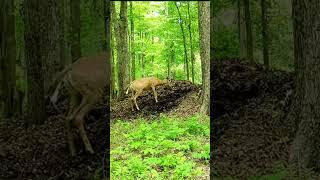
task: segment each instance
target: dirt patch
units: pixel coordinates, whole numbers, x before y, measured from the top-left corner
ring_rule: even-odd
[[[199,87],[193,84],[189,81],[184,81],[174,81],[170,83],[165,85],[159,86],[156,89],[158,96],[158,103],[156,103],[153,94],[151,90],[143,92],[141,96],[138,97],[137,101],[140,111],[136,110],[132,112],[130,99],[128,95],[123,101],[116,102],[116,101],[111,102],[111,119],[125,119],[146,118],[155,117],[160,115],[160,113],[168,113],[177,107],[185,97],[189,97],[190,93],[195,93],[199,91]]]
[[[84,151],[84,147],[81,139],[76,131],[74,131],[74,138],[77,149],[77,156],[73,158],[70,156],[65,142],[64,121],[64,114],[58,114],[66,111],[67,104],[67,100],[58,102],[59,112],[54,110],[50,105],[48,108],[48,113],[49,117],[46,122],[42,125],[26,128],[24,124],[26,118],[12,119],[1,121],[0,130],[0,146],[3,152],[0,158],[0,178],[27,179],[87,179],[95,174],[102,176],[102,162],[106,147],[107,121],[105,115],[99,114],[95,111],[103,112],[104,107],[100,104],[96,105],[95,110],[90,113],[86,120],[88,137],[95,151],[95,155],[90,155]]]
[[[294,87],[293,78],[293,74],[281,71],[265,71],[260,65],[254,65],[235,59],[223,60],[221,64],[216,62],[212,63],[213,75],[214,76],[211,80],[213,100],[213,109],[214,119],[211,126],[212,130],[214,146],[212,172],[220,177],[232,176],[238,179],[246,179],[251,176],[261,175],[270,173],[278,162],[287,165],[290,143],[292,142],[295,129],[292,125],[286,122],[284,116],[288,111],[291,102],[290,95]]]

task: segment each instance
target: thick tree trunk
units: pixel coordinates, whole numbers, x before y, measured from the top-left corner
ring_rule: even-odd
[[[130,30],[131,34],[131,79],[132,81],[135,80],[135,52],[134,35],[135,35],[134,32],[134,25],[133,10],[132,1],[130,1],[130,12],[131,20],[130,18],[131,24],[131,32]]]
[[[300,122],[298,131],[295,139],[293,143],[290,156],[290,160],[294,162],[298,162],[299,165],[305,168],[312,168],[316,171],[320,172],[320,165],[319,161],[320,157],[320,98],[319,94],[320,90],[320,73],[319,69],[320,65],[320,33],[319,29],[320,25],[320,1],[314,0],[306,1],[292,0],[294,27],[294,52],[296,71],[296,99],[295,108],[296,106],[295,114],[298,122]]]
[[[39,124],[43,123],[46,117],[45,109],[44,88],[44,71],[43,67],[44,60],[42,52],[43,40],[45,33],[43,28],[45,24],[43,17],[45,17],[45,12],[43,11],[48,11],[48,6],[41,4],[43,3],[47,3],[46,1],[34,0],[26,0],[25,3],[25,39],[26,67],[27,67],[27,84],[28,113],[28,124]]]
[[[253,55],[253,44],[252,25],[250,11],[250,5],[249,0],[244,0],[245,16],[246,31],[247,43],[247,58],[248,58],[250,62],[254,62]]]
[[[263,48],[263,55],[264,65],[266,69],[269,69],[269,46],[268,29],[268,24],[267,9],[267,0],[261,0],[261,20],[262,26]]]
[[[80,18],[80,0],[70,0],[70,7],[71,25],[71,58],[72,62],[76,61],[77,59],[81,57],[81,50],[80,31],[80,27],[81,23]]]
[[[60,35],[59,34],[60,41],[60,62],[61,60],[60,64],[63,66],[66,65],[67,61],[67,47],[65,33],[66,35],[66,26],[65,22],[66,16],[65,9],[64,9],[66,5],[65,2],[65,0],[62,0],[58,1],[59,5],[58,9],[59,13],[59,23],[60,31],[59,29]]]
[[[194,83],[195,74],[194,71],[194,66],[195,56],[193,50],[192,32],[191,29],[191,23],[190,8],[190,3],[188,0],[188,16],[189,22],[188,26],[189,32],[190,45],[190,49],[191,53],[190,51],[191,57],[190,56],[191,61],[191,65],[192,67],[191,66],[192,76],[192,83]]]
[[[238,32],[239,40],[240,54],[239,52],[241,58],[245,58],[247,53],[247,47],[246,30],[245,16],[244,9],[243,0],[238,0]]]
[[[121,1],[120,14],[119,26],[119,30],[118,47],[118,59],[119,67],[118,71],[119,71],[118,77],[119,85],[119,98],[120,100],[124,99],[124,89],[128,83],[128,62],[129,64],[128,57],[128,40],[127,33],[128,29],[127,10],[127,1]]]
[[[46,90],[55,74],[63,68],[62,62],[60,59],[61,55],[60,51],[61,49],[60,42],[60,38],[61,32],[60,34],[59,14],[59,10],[58,1],[54,0],[47,0],[43,2],[41,7],[43,11],[41,18],[41,20],[44,26],[41,28],[44,30],[41,39],[42,42],[41,53],[43,59],[45,71],[45,79],[44,86]]]
[[[1,75],[0,73],[1,79],[1,92],[0,96],[4,102],[4,106],[3,113],[4,117],[10,117],[14,115],[15,105],[14,101],[16,84],[15,77],[16,48],[15,29],[14,0],[3,0],[0,4],[1,9],[0,22],[0,42],[1,48],[0,57]]]
[[[181,30],[183,39],[184,51],[184,59],[185,67],[187,78],[188,81],[189,79],[189,71],[188,58],[187,53],[186,42],[186,38],[183,26],[183,22],[179,7],[177,4],[177,2],[175,2],[175,5],[177,9],[179,17],[179,23]]]
[[[115,52],[116,44],[114,39],[117,38],[118,38],[118,32],[117,25],[118,27],[116,16],[115,6],[115,2],[114,1],[110,1],[110,9],[111,19],[110,26],[113,30],[114,33],[111,33],[111,44],[112,50],[111,54],[112,62],[111,68],[112,72],[111,85],[111,89],[110,89],[113,95],[112,96],[114,99],[116,96],[116,69],[117,65],[115,62]]]
[[[204,115],[208,115],[210,110],[209,108],[210,102],[210,2],[206,1],[199,1],[199,27],[200,49],[200,54],[203,78],[202,81],[202,89],[203,91],[202,96],[203,94],[202,103],[200,109],[200,113]]]

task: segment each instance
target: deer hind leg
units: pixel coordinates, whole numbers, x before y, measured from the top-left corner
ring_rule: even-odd
[[[142,90],[138,90],[137,92],[136,90],[136,93],[133,98],[135,104],[137,109],[140,110],[137,104],[137,100],[136,102],[137,97],[139,97],[142,92]]]
[[[94,153],[93,149],[87,136],[84,126],[84,118],[85,116],[91,109],[96,102],[97,98],[89,99],[88,96],[84,96],[79,107],[81,107],[80,108],[75,118],[74,124],[79,130],[80,135],[85,146],[86,151],[90,152],[92,154]]]
[[[71,127],[71,123],[74,118],[74,117],[71,116],[73,111],[75,110],[75,107],[79,106],[80,102],[80,99],[79,94],[75,93],[71,93],[71,97],[70,102],[69,109],[65,123],[67,138],[67,139],[69,150],[72,156],[75,156],[76,152],[74,143],[72,135]]]
[[[155,98],[155,101],[158,102],[157,97],[157,93],[155,89],[155,86],[152,86],[152,90]]]

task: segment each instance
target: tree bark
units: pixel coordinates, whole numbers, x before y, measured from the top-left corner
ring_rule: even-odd
[[[188,2],[188,17],[189,21],[188,26],[189,31],[190,45],[190,50],[191,58],[190,56],[191,61],[191,65],[192,67],[191,66],[192,76],[192,83],[194,83],[195,74],[194,71],[194,66],[195,56],[193,50],[192,32],[191,29],[191,22],[190,7],[190,3],[188,0],[187,4]]]
[[[186,43],[186,39],[183,26],[183,21],[181,15],[180,10],[177,4],[177,2],[175,2],[175,5],[177,9],[179,17],[179,23],[181,30],[183,39],[184,51],[184,58],[185,68],[187,75],[187,80],[189,80],[189,70],[188,59],[187,52]]]
[[[59,13],[59,23],[60,31],[59,29],[60,35],[60,54],[60,63],[62,66],[66,65],[67,61],[66,59],[67,57],[67,47],[65,33],[66,35],[66,26],[65,22],[66,16],[65,9],[64,9],[66,5],[65,2],[65,0],[61,0],[57,2],[59,3],[59,5],[58,9]]]
[[[76,61],[77,59],[81,57],[81,50],[80,31],[80,27],[81,23],[80,18],[80,0],[70,0],[70,8],[71,26],[71,58],[72,62]]]
[[[204,115],[208,115],[209,114],[210,94],[210,45],[210,2],[206,1],[199,1],[199,26],[200,48],[200,54],[203,78],[202,81],[202,88],[203,92],[202,94],[203,98],[202,99],[202,103],[200,109],[200,113]]]
[[[127,69],[129,61],[128,60],[128,42],[127,33],[128,29],[127,10],[127,1],[121,1],[120,13],[119,26],[119,36],[117,46],[118,44],[118,62],[120,66],[118,67],[121,67],[117,70],[119,71],[118,75],[119,87],[119,98],[120,100],[124,99],[124,89],[128,83],[128,71]]]
[[[241,58],[245,58],[247,53],[247,46],[246,25],[245,20],[244,9],[243,0],[238,0],[238,33],[239,39],[240,53],[239,53]]]
[[[115,72],[117,65],[115,62],[115,52],[116,44],[114,39],[117,38],[118,38],[118,27],[116,16],[115,6],[115,2],[114,1],[110,1],[110,10],[111,18],[110,27],[113,28],[113,32],[115,33],[111,33],[111,44],[112,50],[111,54],[112,62],[111,69],[112,73],[111,82],[111,89],[110,89],[112,93],[112,98],[115,98],[116,96],[116,70]]]
[[[43,24],[42,30],[43,34],[40,40],[42,45],[41,48],[41,53],[43,60],[42,60],[45,70],[45,80],[44,85],[45,89],[47,89],[54,76],[58,71],[62,70],[63,66],[61,59],[60,60],[61,55],[60,51],[61,49],[60,38],[61,32],[60,34],[59,14],[59,10],[58,1],[54,0],[46,0],[46,2],[43,2],[41,7],[43,10],[41,16],[41,20]]]
[[[1,48],[0,57],[1,75],[0,73],[1,79],[1,89],[2,91],[0,95],[4,102],[4,106],[3,113],[4,117],[10,117],[14,115],[15,105],[14,101],[16,84],[15,77],[16,48],[15,29],[14,0],[3,0],[0,4],[1,9],[0,16],[0,42]]]
[[[130,18],[131,26],[131,54],[131,77],[132,75],[131,80],[134,81],[135,79],[135,52],[134,35],[135,35],[134,32],[134,23],[133,10],[132,1],[130,1],[130,14],[131,20]]]
[[[25,47],[26,59],[27,75],[27,91],[28,107],[27,112],[29,121],[27,122],[29,125],[34,124],[42,124],[46,117],[45,109],[44,88],[44,70],[43,68],[44,64],[44,60],[42,52],[43,40],[43,36],[45,35],[44,22],[44,15],[47,10],[48,6],[41,4],[43,3],[47,3],[46,1],[36,0],[25,0],[25,16]]]
[[[320,1],[315,0],[307,1],[292,0],[293,14],[294,36],[294,54],[296,70],[296,100],[295,105],[297,112],[294,113],[297,121],[300,122],[298,131],[291,150],[290,159],[293,162],[298,162],[299,166],[306,168],[312,168],[316,171],[320,172],[320,166],[319,162],[320,156],[320,98],[319,94],[320,90],[320,73],[319,69],[320,65],[320,33],[319,29],[320,25],[320,10]]]
[[[267,0],[261,0],[261,20],[262,26],[263,50],[263,57],[264,65],[266,69],[269,69],[269,46],[268,29],[268,24],[267,9]]]
[[[246,31],[247,43],[247,56],[248,60],[252,63],[254,62],[253,55],[253,44],[252,29],[252,25],[250,11],[250,5],[249,0],[244,0],[245,16]]]

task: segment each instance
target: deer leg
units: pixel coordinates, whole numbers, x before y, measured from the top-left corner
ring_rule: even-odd
[[[157,93],[155,89],[155,86],[152,86],[153,94],[154,92],[155,101],[158,102],[157,97]]]
[[[67,116],[65,124],[67,136],[67,139],[69,150],[72,156],[75,156],[76,154],[75,146],[74,143],[72,135],[71,127],[71,123],[73,119],[73,117],[71,115],[77,105],[79,105],[79,96],[75,94],[71,95],[71,96],[69,108],[69,111]]]
[[[137,104],[136,100],[138,96],[142,93],[142,90],[138,90],[133,98],[135,104],[138,110],[140,110]]]
[[[133,108],[134,104],[133,98],[134,96],[134,91],[132,89],[132,95],[130,99],[130,102],[131,106],[133,112],[134,110],[134,106]]]
[[[90,152],[92,155],[94,152],[89,140],[85,131],[84,124],[84,119],[85,115],[89,112],[95,103],[96,102],[95,100],[97,99],[90,99],[89,101],[87,97],[84,97],[82,102],[80,103],[83,104],[84,104],[80,110],[78,112],[75,118],[75,122],[74,120],[75,125],[79,130],[79,132],[85,146],[86,151]]]

